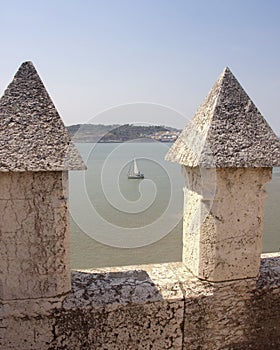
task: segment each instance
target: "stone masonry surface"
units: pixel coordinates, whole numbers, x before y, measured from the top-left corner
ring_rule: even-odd
[[[0,300],[30,299],[51,297],[61,295],[70,290],[69,245],[68,229],[68,172],[0,172],[1,191],[0,196],[0,278]]]
[[[205,167],[271,167],[280,165],[280,141],[241,86],[229,69],[230,68],[226,68],[181,134],[177,140],[170,149],[166,156],[166,160],[176,162],[187,166],[194,167],[198,166]]]
[[[183,263],[198,277],[212,281],[224,281],[245,278],[257,277],[259,270],[260,258],[262,245],[263,211],[264,199],[266,195],[265,188],[266,183],[271,179],[271,168],[232,168],[204,169],[184,167],[184,173],[186,177],[186,184],[184,192],[183,251]],[[212,188],[213,192],[208,191]]]
[[[36,300],[41,307],[31,313],[27,309],[21,314],[16,314],[12,311],[19,308],[19,301],[9,301],[2,303],[1,311],[4,316],[0,325],[0,350],[20,349],[24,350],[93,349],[112,350],[138,349],[213,350],[243,350],[248,349],[261,350],[280,349],[280,302],[279,298],[280,286],[280,255],[265,255],[261,262],[260,274],[258,278],[227,282],[214,283],[197,279],[180,263],[172,263],[156,265],[146,265],[79,271],[74,271],[72,277],[72,291],[64,300],[49,302],[44,312],[42,300]]]
[[[188,126],[166,157],[184,165],[183,169],[187,172],[185,194],[191,198],[185,205],[191,205],[184,214],[184,234],[195,233],[196,222],[203,225],[191,245],[198,246],[195,263],[183,255],[183,263],[174,263],[76,271],[72,272],[72,285],[70,280],[68,229],[68,170],[86,168],[71,141],[32,63],[26,62],[21,67],[0,101],[0,240],[0,350],[66,350],[89,349],[112,350],[143,349],[161,350],[165,349],[184,350],[273,350],[280,349],[280,256],[276,254],[264,257],[259,268],[264,189],[264,185],[271,175],[271,167],[279,164],[279,141],[230,71],[226,69],[194,117],[192,127]],[[205,213],[203,224],[199,217]],[[207,176],[202,178],[200,172]]]
[[[43,171],[72,170],[85,169],[85,166],[60,117],[40,78],[31,62],[25,62],[21,66],[0,100],[0,171]]]

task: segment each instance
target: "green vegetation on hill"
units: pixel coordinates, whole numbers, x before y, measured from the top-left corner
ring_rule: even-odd
[[[120,125],[86,124],[78,124],[76,125],[72,125],[67,127],[69,134],[70,132],[71,137],[74,142],[114,142],[139,141],[153,141],[162,135],[168,132],[176,134],[180,132],[180,130],[174,128],[163,126],[153,125],[149,126],[145,126],[129,124]]]

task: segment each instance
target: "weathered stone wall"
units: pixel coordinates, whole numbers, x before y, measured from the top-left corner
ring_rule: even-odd
[[[272,166],[279,166],[280,154],[280,142],[228,68],[223,73],[198,111],[168,153],[167,159],[177,162],[184,166],[187,176],[184,214],[183,263],[136,266],[73,272],[71,292],[69,261],[68,220],[67,200],[68,194],[67,170],[86,169],[36,71],[31,62],[26,62],[22,66],[0,100],[1,129],[0,204],[0,350],[75,350],[80,349],[121,350],[134,349],[215,350],[237,349],[272,350],[280,349],[280,256],[267,257],[260,261],[264,190],[265,183],[270,179]]]
[[[61,302],[55,302],[44,310],[44,304],[41,299],[41,309],[31,312],[26,311],[19,314],[12,312],[12,307],[4,309],[5,318],[0,327],[1,350],[19,349],[24,350],[34,349],[38,350],[73,349],[121,349],[158,349],[192,350],[245,349],[263,350],[280,349],[280,256],[262,258],[260,277],[256,279],[214,283],[197,279],[180,263],[136,266],[73,272],[72,279],[72,292]]]
[[[67,202],[68,198],[68,174],[61,172],[0,172],[1,191],[0,196],[0,262],[0,300],[10,300],[42,298],[57,296],[68,292],[70,287],[68,207]]]
[[[184,214],[183,237],[183,262],[198,277],[212,281],[223,281],[256,277],[259,271],[262,240],[263,216],[263,208],[265,196],[265,185],[271,178],[272,168],[235,168],[209,169],[184,167],[186,180]]]

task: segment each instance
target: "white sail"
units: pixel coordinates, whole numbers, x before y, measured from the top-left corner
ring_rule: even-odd
[[[135,158],[134,161],[134,170],[133,168],[134,174],[138,174],[139,172],[137,164]]]
[[[136,159],[134,159],[131,163],[128,173],[128,179],[144,179],[144,174],[139,171],[136,161]]]

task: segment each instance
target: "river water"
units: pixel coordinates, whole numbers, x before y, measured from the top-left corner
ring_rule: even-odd
[[[71,268],[85,268],[136,264],[181,261],[182,243],[183,177],[180,165],[164,161],[164,157],[171,144],[154,142],[156,143],[132,143],[76,144],[88,167],[87,171],[70,172],[70,215]],[[263,252],[278,251],[280,246],[280,173],[277,167],[273,174],[273,179],[267,186],[267,197],[265,205],[265,216],[263,240]],[[145,180],[133,180],[127,178],[127,173],[133,158],[137,159],[139,170],[145,174]]]

